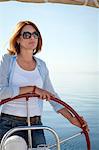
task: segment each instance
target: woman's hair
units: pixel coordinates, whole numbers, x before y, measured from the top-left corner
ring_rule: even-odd
[[[29,25],[30,25],[39,33],[38,44],[35,51],[33,52],[33,56],[34,55],[40,51],[41,51],[42,43],[42,38],[40,32],[35,24],[30,21],[23,21],[19,22],[16,26],[15,30],[11,38],[10,37],[9,48],[8,50],[10,55],[13,55],[21,53],[20,52],[20,44],[17,43],[17,39],[18,39],[22,30],[24,26]]]

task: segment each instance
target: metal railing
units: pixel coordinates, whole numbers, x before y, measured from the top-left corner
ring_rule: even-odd
[[[3,137],[1,141],[1,149],[0,150],[4,150],[4,146],[7,139],[15,132],[20,131],[33,130],[40,130],[41,129],[50,131],[54,136],[56,140],[56,144],[57,150],[60,150],[60,143],[59,138],[56,132],[56,131],[51,128],[47,126],[38,126],[40,127],[36,126],[31,126],[27,127],[29,126],[23,126],[25,127],[22,126],[20,127],[13,128],[11,129],[7,132],[6,133]]]

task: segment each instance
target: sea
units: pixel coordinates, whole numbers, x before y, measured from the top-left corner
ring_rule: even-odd
[[[84,117],[84,118],[87,122],[90,130],[89,134],[91,143],[91,150],[99,150],[99,74],[97,73],[83,73],[78,74],[72,74],[70,79],[70,77],[69,73],[63,84],[64,85],[59,87],[61,89],[59,93],[60,99],[62,100],[71,106],[79,115]],[[45,102],[44,106],[43,119],[43,125],[50,127],[54,129],[58,135],[60,139],[60,141],[72,136],[82,131],[81,130],[81,129],[73,125],[66,119],[61,115],[56,113],[52,108],[48,102]],[[61,150],[87,150],[86,141],[83,133],[80,135],[72,139],[61,144]],[[54,138],[53,134],[48,131],[45,131],[45,134],[47,142],[48,145],[52,145],[56,143],[55,136]],[[58,149],[55,147],[51,149]]]

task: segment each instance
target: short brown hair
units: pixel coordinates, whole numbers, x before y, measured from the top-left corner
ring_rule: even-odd
[[[39,34],[40,36],[38,40],[38,44],[36,49],[34,53],[33,51],[33,55],[34,55],[40,51],[41,51],[42,43],[42,37],[40,32],[37,27],[33,22],[29,21],[23,21],[19,22],[16,26],[15,30],[11,38],[10,37],[9,49],[8,50],[10,55],[13,55],[21,53],[20,52],[20,46],[17,42],[18,37],[19,38],[21,31],[25,25],[30,25],[34,27],[32,28],[36,28],[35,29]]]

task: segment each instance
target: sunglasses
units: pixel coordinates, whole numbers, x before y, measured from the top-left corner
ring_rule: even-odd
[[[27,31],[25,32],[24,32],[21,34],[19,35],[22,35],[23,39],[29,39],[33,36],[36,40],[37,39],[40,37],[40,34],[36,31],[32,33]]]

